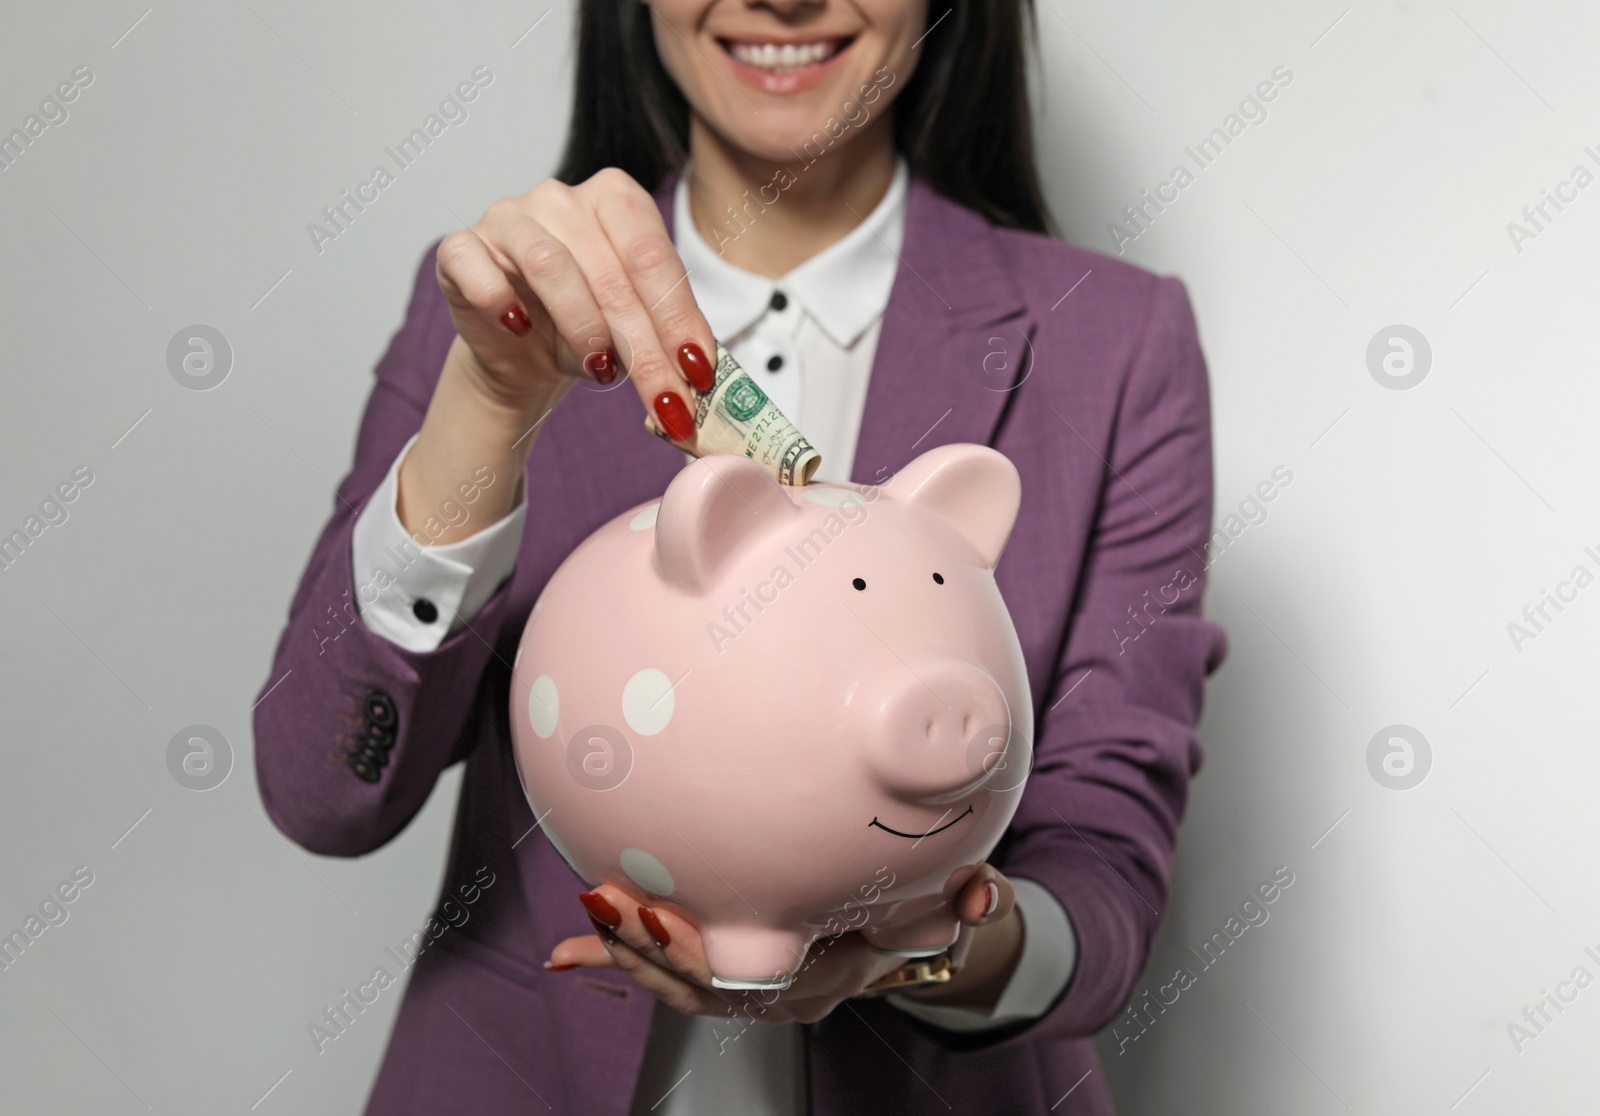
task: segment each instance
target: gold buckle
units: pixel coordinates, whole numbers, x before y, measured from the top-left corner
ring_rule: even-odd
[[[948,952],[931,957],[913,960],[886,974],[864,988],[858,997],[863,998],[877,997],[889,992],[915,987],[947,983],[961,970],[952,966]]]

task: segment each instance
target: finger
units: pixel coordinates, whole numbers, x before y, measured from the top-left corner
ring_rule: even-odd
[[[598,969],[608,969],[617,967],[611,955],[605,948],[597,935],[590,934],[563,939],[552,949],[550,957],[543,965],[547,970],[560,971],[580,967]]]
[[[964,923],[974,927],[997,922],[1009,914],[1015,902],[1015,889],[1006,877],[991,865],[983,862],[962,888],[955,905],[957,916]]]
[[[619,173],[615,178],[597,176],[594,210],[599,223],[616,250],[635,287],[647,305],[655,334],[673,355],[691,385],[701,392],[711,389],[713,369],[708,358],[715,355],[715,341],[710,328],[693,295],[684,266],[669,235],[654,198],[630,178]],[[690,359],[683,350],[692,345],[698,355]]]
[[[696,307],[687,318],[682,309],[686,298],[693,307],[686,274],[652,200],[624,174],[602,172],[579,188],[604,244],[577,254],[596,298],[611,325],[618,350],[640,396],[657,423],[676,443],[692,446],[695,432],[688,384],[699,390],[709,389],[714,375],[709,354],[715,351],[710,331]]]
[[[469,309],[517,337],[525,337],[532,331],[532,323],[503,267],[480,235],[471,229],[460,229],[443,237],[438,250],[436,270],[441,289],[449,302],[459,310]]]
[[[672,969],[692,982],[704,988],[711,989],[713,976],[706,958],[703,939],[697,926],[666,906],[639,905],[635,912],[640,925],[656,948],[654,955],[658,956]]]
[[[569,242],[610,330],[614,348],[628,377],[656,424],[681,445],[692,445],[695,431],[689,384],[655,333],[649,314],[617,254],[591,217],[584,231],[573,230]]]
[[[684,1014],[721,1013],[720,1000],[708,990],[695,985],[636,949],[596,920],[601,943],[616,967],[668,1006]]]
[[[614,351],[610,327],[591,293],[586,276],[568,246],[548,227],[526,212],[521,203],[510,200],[493,205],[478,226],[548,313],[567,350],[563,369],[573,375],[583,370],[604,384],[615,378],[615,366],[606,355]]]
[[[620,940],[637,952],[645,955],[660,950],[636,913],[639,904],[625,891],[612,885],[603,883],[588,891],[580,894],[579,899],[605,944],[615,944],[615,940]]]
[[[591,916],[605,923],[608,929],[635,951],[653,960],[690,982],[708,991],[713,991],[712,975],[706,960],[702,939],[697,926],[666,906],[645,905],[621,889],[609,884],[602,884],[587,894],[603,901],[603,906],[588,899],[583,900]]]

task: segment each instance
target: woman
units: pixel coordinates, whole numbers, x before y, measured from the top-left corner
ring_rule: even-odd
[[[351,468],[298,591],[256,719],[258,775],[267,811],[288,836],[319,854],[362,855],[405,827],[449,764],[467,762],[439,916],[399,952],[410,982],[368,1112],[759,1113],[1112,1111],[1089,1037],[1121,1010],[1161,922],[1178,823],[1201,750],[1194,736],[1205,675],[1223,656],[1223,634],[1200,617],[1212,481],[1206,372],[1182,284],[1047,239],[1026,108],[1024,0],[595,0],[582,6],[576,103],[562,172],[445,238],[423,263],[405,322],[378,367]],[[858,998],[901,964],[850,933],[829,942],[792,988],[752,1011],[748,995],[713,989],[693,925],[604,885],[573,900],[574,878],[530,816],[510,752],[507,701],[511,659],[528,612],[552,570],[594,527],[660,492],[684,461],[682,450],[642,432],[639,405],[683,447],[718,337],[822,452],[821,478],[874,483],[941,442],[986,442],[1010,456],[1023,478],[1022,512],[996,577],[1015,618],[1036,703],[1035,769],[1006,839],[958,896],[960,972],[950,983]]]

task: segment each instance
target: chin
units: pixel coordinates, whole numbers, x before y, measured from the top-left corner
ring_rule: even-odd
[[[740,134],[739,130],[722,131],[723,138],[743,153],[776,165],[809,165],[828,152],[837,152],[856,137],[854,127],[833,139],[826,128],[827,114],[820,116],[796,113],[792,119],[780,123],[772,121],[757,134]]]
[[[870,74],[859,79],[853,74],[847,79],[829,83],[826,88],[790,96],[744,97],[760,112],[758,117],[736,99],[719,99],[718,111],[702,117],[724,142],[748,155],[779,165],[808,165],[851,144],[885,115],[892,100]]]

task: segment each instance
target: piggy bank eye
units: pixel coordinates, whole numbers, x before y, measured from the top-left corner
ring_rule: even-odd
[[[940,585],[944,584],[944,579],[940,573],[934,572],[932,576],[935,583]]]
[[[864,579],[857,577],[852,580],[853,587],[858,591],[864,591],[866,588],[866,583]]]

